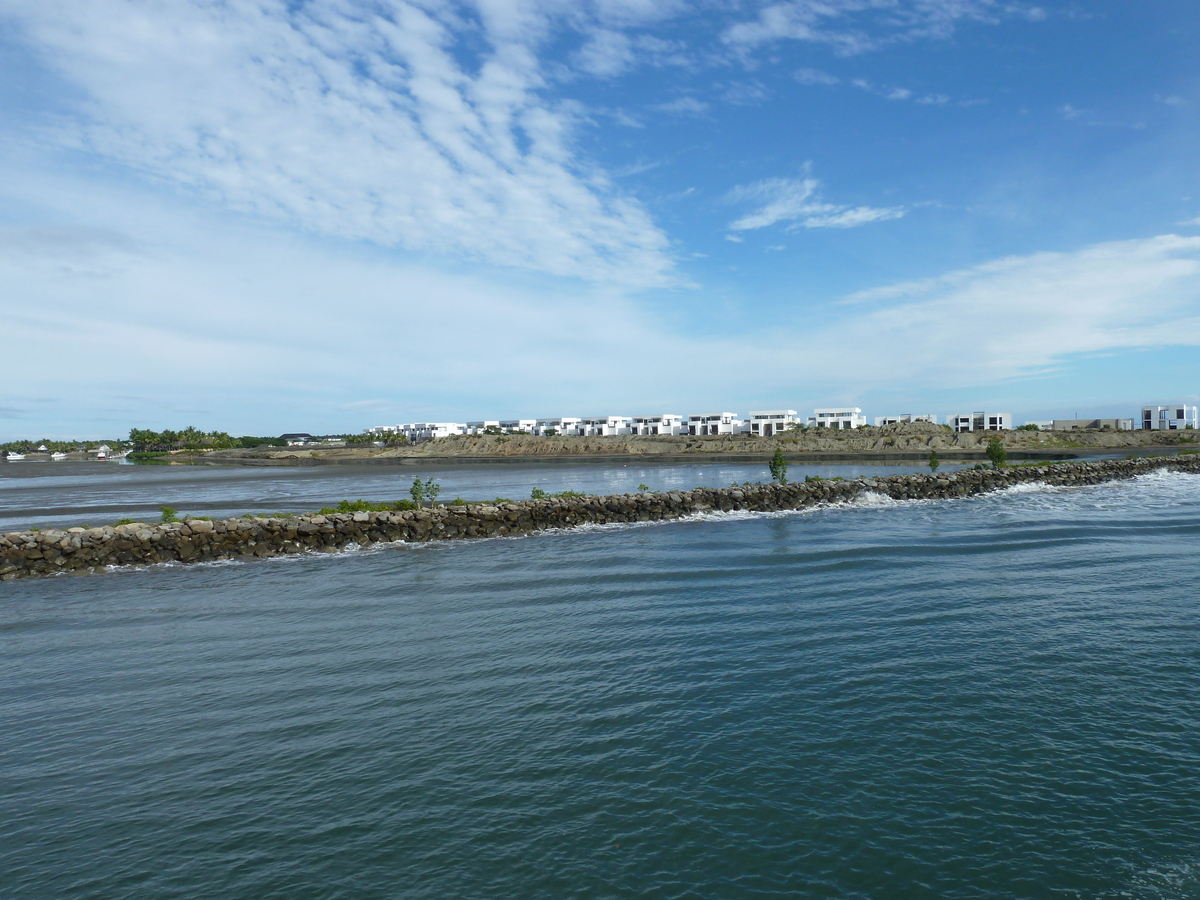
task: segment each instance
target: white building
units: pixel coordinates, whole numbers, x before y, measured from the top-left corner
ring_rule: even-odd
[[[631,433],[645,435],[677,435],[687,433],[687,425],[683,416],[676,414],[661,414],[655,415],[631,417]]]
[[[764,437],[768,437],[783,431],[792,425],[799,424],[801,420],[795,410],[767,410],[763,411],[749,411],[749,433]]]
[[[839,429],[849,429],[867,425],[867,421],[860,408],[818,408],[814,410],[814,415],[808,418],[809,427]]]
[[[950,415],[947,422],[955,432],[992,431],[1012,430],[1012,415],[1008,413],[975,412],[971,414]]]
[[[742,431],[744,423],[736,417],[737,413],[729,412],[706,414],[693,414],[688,416],[688,434],[695,435],[733,434]]]
[[[537,424],[537,419],[516,419],[514,420],[499,420],[498,425],[503,432],[521,432],[530,434],[534,434]]]
[[[467,425],[463,423],[455,423],[443,422],[441,423],[412,423],[399,426],[399,430],[411,441],[428,440],[441,438],[456,435],[462,435],[467,433]]]
[[[552,430],[555,435],[577,435],[581,434],[582,419],[571,417],[559,417],[557,418],[545,418],[535,420],[534,434],[544,436]]]
[[[876,417],[874,421],[875,426],[880,426],[896,424],[906,424],[914,422],[928,422],[933,424],[937,424],[938,418],[936,414],[922,414],[918,415],[910,414],[900,414],[900,415]]]
[[[1200,426],[1197,420],[1198,406],[1180,403],[1167,406],[1146,406],[1142,408],[1141,427],[1145,430],[1182,430],[1188,428],[1194,429]]]
[[[467,433],[473,435],[477,435],[486,433],[488,429],[492,429],[501,430],[500,420],[480,420],[478,421],[471,421],[466,423]]]
[[[604,416],[600,417],[585,417],[580,420],[580,433],[587,436],[602,436],[630,434],[632,421],[631,417],[619,416]]]
[[[1027,421],[1024,425],[1033,425],[1040,431],[1052,431],[1054,427],[1054,423],[1053,420],[1036,420],[1034,421]]]

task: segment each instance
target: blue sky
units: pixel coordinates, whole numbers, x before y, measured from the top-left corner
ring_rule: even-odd
[[[1198,399],[1200,328],[1200,9],[1193,1],[1028,3],[1005,0],[481,0],[477,2],[98,0],[0,3],[0,302],[3,308],[0,437],[121,434],[131,427],[199,426],[243,433],[334,432],[408,421],[857,405],[871,414],[1010,410],[1019,421],[1077,413],[1133,416],[1140,403]]]

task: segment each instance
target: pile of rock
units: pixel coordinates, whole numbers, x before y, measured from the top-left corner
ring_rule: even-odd
[[[715,489],[589,497],[554,498],[516,502],[435,507],[401,512],[369,512],[223,520],[188,519],[183,522],[11,533],[0,536],[0,580],[65,573],[100,573],[109,567],[269,557],[306,552],[330,552],[382,542],[415,542],[524,534],[591,523],[620,523],[671,520],[706,511],[775,511],[842,502],[873,492],[895,499],[942,499],[971,496],[1025,483],[1040,482],[1053,485],[1085,485],[1131,477],[1163,467],[1200,474],[1200,455],[1110,460],[960,471],[951,475],[911,474],[856,480],[818,480],[786,485],[769,484]]]

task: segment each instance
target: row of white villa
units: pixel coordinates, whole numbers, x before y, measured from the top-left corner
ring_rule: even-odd
[[[867,426],[867,418],[858,407],[815,408],[813,415],[802,418],[794,409],[751,411],[745,419],[732,412],[630,416],[563,417],[473,421],[464,423],[431,422],[372,427],[367,432],[378,435],[399,434],[414,442],[457,435],[520,433],[543,436],[559,435],[582,436],[626,435],[718,435],[746,433],[764,437],[800,427],[839,429],[850,429]],[[1198,427],[1196,405],[1179,404],[1143,407],[1140,422],[1143,429],[1173,430]],[[1014,427],[1013,415],[1007,412],[976,411],[947,416],[944,423],[956,432],[1007,431]],[[1074,430],[1108,428],[1115,430],[1133,430],[1135,419],[1072,419],[1031,423],[1044,430]],[[902,414],[874,417],[875,426],[917,422],[939,423],[936,414]]]
[[[665,414],[629,416],[564,417],[474,421],[465,423],[439,422],[414,423],[370,428],[367,432],[378,435],[399,434],[413,441],[434,439],[456,435],[474,435],[490,433],[523,433],[541,436],[562,435],[581,436],[628,435],[696,435],[701,436],[745,433],[766,437],[800,427],[846,430],[869,425],[860,407],[816,408],[812,416],[803,417],[791,409],[750,411],[747,418],[740,418],[735,411],[687,415]],[[1013,427],[1010,413],[974,413],[947,417],[947,422],[955,431],[1004,430]],[[920,422],[938,423],[938,416],[933,414],[904,414],[874,418],[874,425]]]

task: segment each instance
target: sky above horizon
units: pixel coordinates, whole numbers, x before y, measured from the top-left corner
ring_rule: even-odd
[[[1018,419],[1135,414],[1142,404],[1200,400],[1200,6],[1187,0],[1029,3],[1012,0],[411,0],[45,0],[0,0],[0,300],[4,310],[0,438],[122,436],[132,427],[197,427],[243,434],[338,433],[403,422],[546,416],[860,406],[869,415],[1008,410]]]

